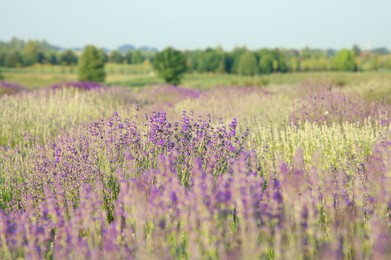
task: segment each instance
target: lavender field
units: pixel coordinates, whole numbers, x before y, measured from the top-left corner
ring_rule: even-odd
[[[389,98],[390,81],[378,79],[365,84],[351,84],[338,88],[333,83],[309,82],[254,87],[236,86],[212,87],[202,90],[164,85],[154,85],[142,88],[108,87],[100,84],[73,82],[58,84],[32,91],[14,83],[0,82],[0,196],[0,259],[389,259],[391,255],[391,105]]]

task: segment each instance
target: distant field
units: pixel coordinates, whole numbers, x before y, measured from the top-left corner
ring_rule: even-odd
[[[310,81],[314,83],[321,83],[323,84],[328,83],[342,87],[347,85],[362,84],[362,83],[380,79],[391,81],[391,72],[387,71],[382,71],[380,72],[360,72],[356,73],[346,72],[313,72],[291,73],[287,73],[283,74],[279,73],[274,74],[250,77],[246,77],[234,75],[214,74],[209,75],[207,74],[189,74],[185,76],[183,85],[195,88],[210,88],[216,86],[230,86],[234,85],[239,86],[253,86],[276,85],[290,85]]]
[[[6,81],[16,82],[31,89],[43,87],[56,83],[67,81],[75,81],[78,79],[76,66],[53,66],[49,65],[41,66],[38,65],[25,68],[0,68]],[[153,75],[151,66],[148,62],[144,64],[137,65],[121,64],[106,64],[106,83],[111,85],[123,82],[130,84],[131,86],[136,85],[143,85],[156,82],[160,82],[160,80]]]
[[[370,72],[360,72],[356,73],[346,72],[311,72],[276,74],[247,77],[235,75],[223,74],[186,74],[181,85],[188,87],[199,89],[206,89],[218,86],[255,86],[278,85],[291,85],[306,82],[310,82],[324,84],[330,84],[341,87],[350,86],[365,85],[369,82],[391,82],[391,71],[374,71]],[[33,89],[47,86],[56,83],[67,81],[77,81],[77,68],[66,66],[33,66],[35,67],[11,69],[7,68],[2,68],[3,73],[6,81],[15,82]],[[111,85],[134,87],[139,87],[143,86],[164,83],[153,71],[150,64],[130,65],[106,64],[106,84]]]
[[[78,75],[74,73],[61,74],[63,73],[45,73],[23,72],[3,72],[4,77],[6,81],[15,82],[32,89],[40,88],[48,86],[57,83],[69,81],[78,81]],[[134,75],[112,74],[108,74],[106,78],[106,84],[111,85],[136,86],[144,86],[150,84],[162,83],[163,81],[153,75]]]

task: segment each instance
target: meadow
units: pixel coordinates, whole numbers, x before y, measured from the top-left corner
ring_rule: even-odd
[[[273,74],[267,76],[241,77],[232,75],[186,74],[181,86],[176,87],[163,84],[154,74],[147,70],[138,73],[115,67],[105,67],[109,74],[105,85],[82,83],[52,84],[77,80],[74,72],[48,71],[2,70],[6,80],[20,84],[1,82],[0,111],[0,259],[7,259],[214,259],[388,259],[391,255],[391,72],[344,73],[340,72]]]

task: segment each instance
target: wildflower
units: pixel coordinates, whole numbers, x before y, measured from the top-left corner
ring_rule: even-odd
[[[229,126],[230,130],[230,135],[232,136],[236,136],[236,134],[237,120],[235,117]]]
[[[170,197],[172,202],[175,203],[178,201],[178,198],[175,192],[173,191],[170,192]]]

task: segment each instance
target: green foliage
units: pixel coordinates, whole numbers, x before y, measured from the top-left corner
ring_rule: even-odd
[[[246,48],[242,48],[242,47],[240,48],[235,48],[231,53],[231,59],[232,61],[230,65],[229,63],[229,72],[235,74],[239,73],[238,72],[240,60],[241,55],[242,55],[248,51]]]
[[[241,75],[248,76],[252,76],[256,74],[257,74],[258,70],[256,57],[255,56],[252,52],[248,51],[244,53],[241,56],[239,61],[238,72]]]
[[[77,56],[76,55],[73,51],[68,49],[69,50],[64,51],[60,56],[60,63],[64,65],[76,65],[78,60]]]
[[[301,68],[299,59],[296,57],[291,57],[288,62],[289,62],[288,66],[290,71],[292,72],[296,72],[300,70],[300,68]]]
[[[55,65],[58,63],[58,59],[56,55],[54,54],[50,54],[49,58],[48,56],[49,62],[50,64]]]
[[[260,59],[259,64],[260,72],[263,74],[268,74],[274,72],[280,72],[284,73],[288,71],[288,66],[285,58],[282,52],[277,49],[275,50],[262,49],[260,53]]]
[[[131,60],[132,58],[132,64],[140,64],[144,62],[145,61],[145,57],[144,57],[142,52],[140,51],[142,50],[137,50],[133,52],[132,55]]]
[[[46,53],[59,51],[59,48],[55,46],[48,43],[47,41],[43,40],[30,40],[26,42],[24,40],[13,37],[9,42],[1,41],[0,42],[0,52],[4,52],[21,51],[29,44],[33,44],[37,47],[38,51],[44,52]]]
[[[259,64],[260,72],[263,74],[269,74],[273,72],[273,55],[270,53],[263,53],[265,54],[261,55],[261,60],[260,58]]]
[[[300,63],[300,70],[303,71],[323,71],[330,70],[332,66],[331,63],[330,59],[324,58],[309,58],[307,59],[302,59]]]
[[[155,55],[155,60],[153,65],[155,69],[158,73],[160,77],[161,77],[167,82],[175,85],[179,84],[183,76],[187,69],[186,59],[184,55],[180,51],[176,50],[171,47],[169,47],[160,52]]]
[[[0,81],[5,79],[4,78],[4,77],[0,69]]]
[[[334,67],[336,70],[345,71],[357,71],[357,66],[355,56],[352,50],[342,49],[343,50],[339,51],[334,59]]]
[[[351,62],[340,62],[341,58],[336,57],[337,50],[333,49],[323,49],[306,47],[302,49],[262,49],[253,51],[256,57],[258,67],[257,74],[267,74],[279,72],[323,71],[342,70],[348,71],[365,70],[363,71],[376,70],[389,70],[391,67],[390,51],[386,48],[382,47],[363,51],[358,45],[354,45],[351,49],[356,65]],[[0,41],[0,67],[14,68],[29,67],[38,64],[64,65],[71,66],[77,64],[77,55],[71,50],[63,50],[45,41],[35,40],[24,41],[17,38],[13,38],[8,42]],[[248,51],[246,47],[238,47],[229,52],[225,51],[220,47],[215,48],[209,48],[202,50],[193,50],[184,52],[189,70],[189,72],[239,74],[239,65],[241,55]],[[112,51],[109,56],[104,50],[98,50],[103,58],[104,63],[131,64],[143,64],[146,60],[152,63],[155,55],[155,50],[150,48],[143,47],[136,50],[134,48],[128,49],[119,49]],[[347,50],[342,50],[342,54]]]
[[[132,62],[132,51],[127,51],[124,55],[123,57],[124,63],[131,64]]]
[[[122,63],[123,61],[123,57],[121,52],[117,50],[113,50],[110,54],[109,57],[109,61],[115,63]]]
[[[306,59],[309,58],[322,58],[327,56],[327,52],[330,52],[331,50],[326,51],[319,49],[313,49],[306,47],[301,50],[301,57]]]
[[[225,58],[224,51],[220,48],[215,49],[209,48],[202,52],[201,52],[199,56],[199,60],[197,64],[197,68],[196,68],[198,72],[208,72],[223,73],[226,71],[225,66]]]
[[[104,63],[108,63],[109,61],[109,57],[107,53],[106,53],[104,49],[100,48],[102,49],[99,49],[99,53],[102,58]]]
[[[23,51],[24,63],[26,66],[34,64],[38,62],[38,45],[33,41],[28,41],[24,47]]]
[[[14,51],[10,53],[5,57],[4,64],[5,67],[21,67],[23,64],[23,60],[22,56],[19,51]]]
[[[85,46],[85,48],[80,58],[79,65],[79,80],[81,81],[100,82],[104,82],[106,74],[104,68],[104,61],[102,56],[98,49],[92,45]]]
[[[25,41],[14,37],[8,42],[0,41],[0,66],[5,67],[15,67],[30,66],[38,63],[42,64],[46,63],[57,64],[57,60],[52,58],[61,50],[57,47],[49,44],[48,42],[39,40],[33,40]]]

